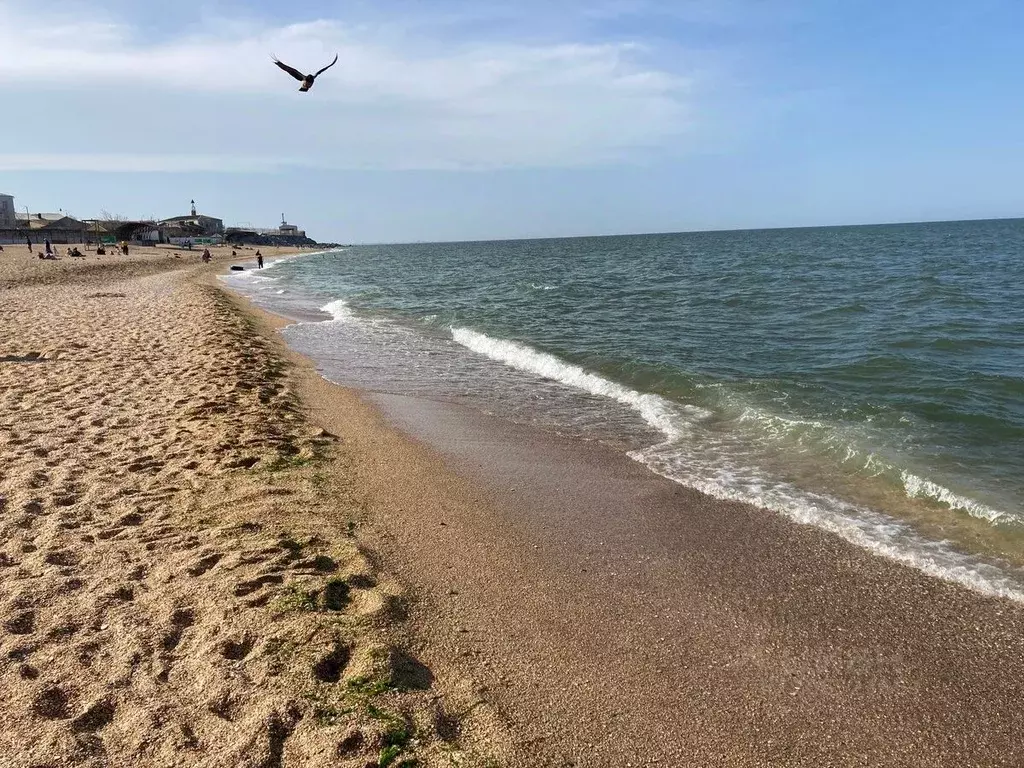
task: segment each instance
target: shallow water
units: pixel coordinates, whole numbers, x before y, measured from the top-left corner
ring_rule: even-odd
[[[719,497],[744,500],[831,531],[874,551],[989,592],[1017,591],[1024,582],[1013,566],[1024,559],[1024,220],[991,221],[499,242],[364,246],[279,262],[270,269],[226,279],[270,308],[302,318],[323,309],[325,321],[296,324],[284,332],[290,344],[315,358],[329,379],[367,389],[458,400],[515,420],[619,446],[655,471]]]

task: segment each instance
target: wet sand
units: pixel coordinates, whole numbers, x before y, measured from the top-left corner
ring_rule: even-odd
[[[449,403],[347,390],[311,379],[303,392],[319,422],[345,436],[376,483],[368,492],[381,562],[418,596],[412,616],[429,665],[480,680],[487,700],[506,716],[526,765],[877,766],[1018,765],[1024,728],[1024,606],[1005,599],[988,598],[883,559],[811,527],[797,525],[763,509],[716,500],[661,478],[611,449],[519,426]]]
[[[471,674],[491,687],[496,704],[508,712],[518,734],[534,734],[544,765],[839,765],[986,766],[1019,764],[1024,726],[1024,610],[1016,602],[987,598],[868,554],[810,527],[797,526],[764,510],[715,500],[648,473],[642,466],[602,446],[563,439],[445,404],[392,396],[372,397],[391,421],[440,453],[445,465],[467,480],[470,498],[427,512],[409,491],[386,526],[394,541],[387,563],[426,596],[421,631],[438,635],[437,645],[470,653]],[[473,499],[488,499],[486,515]]]

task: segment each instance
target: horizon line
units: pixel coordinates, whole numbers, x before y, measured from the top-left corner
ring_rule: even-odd
[[[845,228],[850,227],[870,227],[975,222],[1024,220],[1024,216],[998,216],[990,217],[955,219],[932,219],[905,221],[864,222],[837,224],[772,226],[766,227],[746,227],[638,232],[510,237],[454,239],[394,241],[349,241],[346,245],[353,246],[405,245],[509,242],[575,239],[653,236],[693,234],[714,234],[721,233]]]

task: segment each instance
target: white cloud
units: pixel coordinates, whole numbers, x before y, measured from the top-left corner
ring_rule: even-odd
[[[693,121],[690,77],[645,63],[652,52],[634,41],[594,43],[569,40],[547,44],[411,39],[402,26],[322,20],[284,26],[209,20],[207,30],[155,43],[124,20],[20,10],[13,3],[0,1],[0,91],[7,91],[19,105],[75,103],[75,113],[63,118],[68,135],[23,128],[16,145],[26,153],[0,156],[0,168],[76,168],[122,162],[124,169],[152,170],[182,162],[182,171],[204,157],[212,170],[264,170],[284,165],[348,168],[467,168],[575,166],[626,160],[638,151],[675,148]],[[271,64],[270,51],[303,71],[327,64],[336,50],[340,63],[321,78],[310,94],[298,94],[296,82]],[[136,135],[140,122],[146,125],[145,136]],[[161,109],[159,121],[149,111]]]

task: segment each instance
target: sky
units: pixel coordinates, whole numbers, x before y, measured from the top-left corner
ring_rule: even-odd
[[[231,225],[276,226],[284,215],[319,241],[370,242],[488,239],[1024,216],[1024,1],[1000,0],[426,0],[214,0],[172,5],[126,0],[0,0],[0,192],[14,195],[18,208],[91,217],[164,218],[188,212],[189,203]],[[307,94],[271,61],[272,54],[306,72],[328,64],[336,52],[340,59]]]

